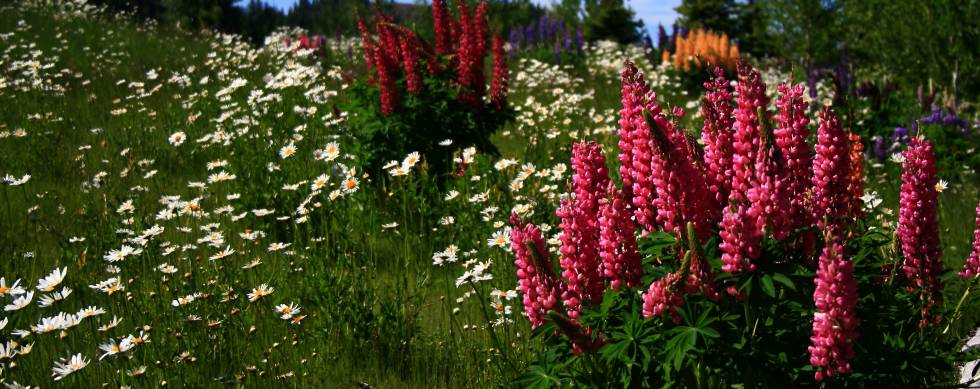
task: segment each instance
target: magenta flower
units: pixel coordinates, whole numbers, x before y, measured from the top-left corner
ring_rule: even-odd
[[[817,135],[816,154],[813,165],[813,175],[812,179],[813,191],[812,215],[817,224],[823,228],[830,228],[837,234],[846,224],[850,206],[850,194],[849,187],[851,176],[849,148],[849,138],[839,123],[837,116],[826,106],[821,112],[819,117],[820,121]]]
[[[795,229],[810,224],[809,215],[806,211],[805,194],[811,185],[812,163],[811,150],[807,140],[810,133],[808,129],[809,120],[806,114],[807,110],[807,103],[803,98],[805,89],[802,84],[793,86],[782,84],[777,87],[781,97],[775,102],[778,110],[775,120],[774,136],[784,162],[786,177],[788,182],[787,195],[791,200],[790,223],[789,229]]]
[[[909,287],[919,289],[921,299],[924,303],[922,309],[923,318],[920,327],[927,325],[933,318],[929,318],[929,311],[933,305],[941,300],[941,282],[939,278],[942,266],[938,227],[936,216],[937,194],[935,187],[937,181],[936,174],[937,170],[931,144],[925,139],[913,138],[904,154],[905,160],[903,168],[898,227],[896,231],[904,258],[902,269]]]
[[[643,123],[636,126],[642,130],[647,130],[652,134],[654,151],[651,156],[650,178],[656,193],[654,201],[657,213],[657,225],[665,231],[671,232],[682,239],[686,222],[693,223],[699,239],[706,239],[720,217],[720,208],[707,186],[705,174],[696,158],[692,140],[681,130],[676,129],[675,124],[659,113],[661,108],[653,100],[647,103],[648,110],[643,113]]]
[[[852,262],[844,258],[841,244],[829,241],[820,258],[815,283],[814,300],[817,310],[814,316],[811,344],[808,348],[810,355],[810,363],[818,369],[814,376],[816,380],[821,381],[825,378],[832,378],[838,374],[845,374],[851,371],[851,361],[854,357],[854,342],[858,335],[857,327],[860,322],[856,315],[857,295],[857,285],[854,278]]]
[[[508,92],[509,70],[505,48],[505,42],[500,36],[494,35],[492,42],[493,66],[493,77],[491,83],[491,103],[499,110],[503,109],[506,105],[506,99]]]
[[[761,236],[768,229],[775,239],[784,239],[791,229],[793,223],[792,216],[792,198],[790,194],[790,182],[784,162],[774,141],[772,131],[764,124],[761,135],[762,137],[755,164],[755,179],[747,194],[750,206],[748,212],[755,223],[755,227]]]
[[[600,206],[599,226],[600,232],[600,253],[602,273],[609,282],[612,289],[617,290],[624,285],[629,288],[639,284],[642,271],[641,259],[637,249],[635,233],[636,228],[631,218],[625,202],[614,185],[610,185],[605,200]]]
[[[655,231],[657,226],[655,222],[656,214],[654,200],[656,196],[651,177],[652,135],[645,124],[642,113],[647,107],[648,102],[655,99],[633,62],[627,62],[622,74],[622,108],[620,112],[619,147],[621,151],[619,158],[621,163],[620,174],[624,183],[624,198],[629,199],[638,225],[648,231]],[[658,110],[649,114],[659,114]]]
[[[850,204],[848,214],[851,218],[857,218],[863,215],[864,202],[862,198],[864,195],[864,175],[863,171],[864,163],[864,147],[860,136],[850,131],[848,135],[850,150],[849,149],[850,163],[850,172],[848,188]]]
[[[596,302],[601,301],[604,285],[604,279],[600,273],[599,250],[600,235],[599,222],[600,197],[610,185],[605,159],[600,146],[594,143],[578,143],[573,146],[572,165],[575,172],[572,183],[574,196],[563,200],[561,206],[556,213],[561,220],[560,226],[561,232],[560,265],[563,270],[562,274],[568,285],[562,296],[565,305],[568,309],[568,316],[577,319],[583,300]]]
[[[964,279],[974,277],[980,274],[980,205],[978,205],[976,211],[976,227],[974,233],[973,249],[962,269],[959,273],[959,277]]]
[[[549,311],[559,307],[558,300],[563,285],[555,275],[540,229],[532,224],[522,224],[512,214],[511,244],[516,258],[514,262],[517,268],[518,287],[523,297],[524,308],[533,328],[537,328],[547,317]]]
[[[374,56],[373,64],[375,65],[377,74],[376,79],[380,89],[381,110],[383,115],[387,116],[393,114],[396,110],[399,98],[396,81],[395,67],[385,55],[383,50],[378,45],[371,45]]]
[[[680,324],[682,319],[676,308],[683,306],[685,302],[677,282],[681,281],[680,273],[670,273],[651,284],[647,292],[642,296],[643,300],[643,307],[642,312],[644,317],[648,318],[661,315],[668,312],[675,324]]]
[[[403,34],[399,36],[398,41],[400,45],[402,57],[402,63],[406,79],[406,88],[408,92],[416,95],[420,93],[424,87],[421,73],[419,67],[419,56],[420,44],[414,35],[407,34]]]
[[[757,154],[760,147],[761,131],[761,124],[758,115],[760,109],[764,114],[770,101],[765,93],[766,87],[762,81],[759,72],[755,70],[744,60],[738,59],[737,68],[739,81],[736,87],[737,95],[737,107],[735,111],[735,126],[733,148],[733,171],[730,200],[745,200],[749,189],[753,185],[755,180],[754,165],[757,160]]]
[[[440,55],[444,55],[452,53],[452,46],[450,28],[451,21],[445,0],[432,0],[432,10],[436,51]]]
[[[701,113],[704,119],[701,137],[704,144],[704,164],[708,172],[706,177],[710,189],[715,195],[715,201],[720,204],[727,200],[731,189],[731,183],[734,172],[732,168],[733,148],[733,132],[732,128],[734,120],[732,113],[734,109],[732,101],[733,97],[728,82],[724,77],[724,71],[717,66],[714,70],[715,75],[712,81],[704,83],[707,92],[701,102]]]
[[[749,214],[747,206],[733,203],[726,207],[721,225],[721,229],[719,233],[721,240],[719,247],[722,252],[722,271],[734,273],[745,271],[753,271],[757,268],[753,261],[759,257],[761,250],[761,235],[755,223],[755,219]]]

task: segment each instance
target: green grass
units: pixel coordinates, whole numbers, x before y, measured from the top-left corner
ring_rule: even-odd
[[[330,115],[334,99],[342,98],[342,82],[324,74],[333,66],[342,73],[356,66],[342,61],[321,66],[310,59],[293,60],[285,52],[246,46],[241,41],[154,26],[138,26],[114,16],[66,16],[63,12],[0,8],[0,74],[8,85],[0,89],[0,132],[26,131],[26,135],[0,137],[0,175],[32,176],[21,186],[3,186],[0,204],[0,275],[9,283],[19,278],[36,299],[24,309],[3,313],[9,322],[0,337],[34,345],[31,352],[5,364],[0,380],[49,387],[55,360],[81,352],[92,363],[61,381],[68,387],[111,385],[155,386],[165,382],[190,388],[235,383],[253,386],[356,387],[359,382],[384,387],[505,387],[536,356],[542,344],[532,339],[519,299],[505,301],[513,322],[491,328],[487,321],[498,318],[490,305],[490,291],[516,288],[512,256],[501,248],[491,247],[486,240],[502,229],[513,205],[533,204],[536,219],[550,220],[559,193],[565,189],[565,175],[534,176],[517,193],[508,189],[521,164],[500,171],[492,168],[498,157],[479,155],[467,176],[447,182],[444,192],[419,166],[409,176],[389,180],[363,176],[355,157],[344,152],[351,139]],[[537,87],[516,80],[511,100],[526,112],[532,108],[523,104],[533,95],[542,105],[533,125],[511,124],[494,138],[503,157],[534,164],[539,172],[566,163],[572,139],[598,138],[609,150],[615,145],[615,133],[591,131],[614,127],[619,104],[617,74],[599,73],[580,63],[556,74],[581,78],[576,80],[542,76]],[[968,253],[976,194],[975,187],[954,187],[941,195],[945,260],[953,267],[960,265]],[[90,306],[105,308],[106,314],[83,320],[78,327],[15,338],[10,331],[29,328],[44,318]],[[329,200],[329,190],[309,198],[311,181],[320,175],[353,168],[361,182],[358,191]],[[41,309],[35,283],[56,268],[67,267],[65,282],[74,292],[63,301]],[[124,245],[139,246],[131,238],[156,224],[165,232],[149,238],[141,254],[110,264],[119,268],[110,275],[103,255]],[[169,220],[158,220],[162,196],[196,199],[206,215],[178,215]],[[319,69],[325,72],[312,83],[279,89],[267,87],[266,78],[299,69]],[[150,339],[132,350],[99,361],[99,344],[143,331]],[[455,286],[469,259],[489,263],[492,280]],[[296,302],[306,317],[299,325],[281,319],[273,307]],[[313,159],[312,151],[336,140],[342,155],[331,163]],[[432,254],[456,244],[460,261],[439,267],[432,265]],[[886,199],[884,205],[896,209],[896,179],[872,185]],[[38,60],[38,78],[10,71],[15,61],[31,58]],[[118,276],[125,290],[109,295],[88,286]],[[208,231],[221,231],[226,241],[217,249],[198,242]],[[21,80],[48,80],[62,92],[13,85]],[[312,100],[303,93],[314,87],[341,92],[341,96]],[[190,188],[189,182],[206,183],[209,175],[224,170],[237,178]],[[245,295],[262,283],[276,290],[254,303]],[[247,84],[223,98],[215,95],[239,77]],[[249,92],[261,89],[280,98],[257,103]],[[180,147],[168,144],[168,137],[179,130],[187,134],[188,139]],[[232,135],[228,142],[197,141],[218,131]],[[970,328],[980,313],[969,311],[958,332]],[[179,307],[172,306],[173,300],[198,292],[197,299]],[[299,149],[285,160],[277,154],[292,141]],[[114,316],[123,320],[115,329],[97,331]],[[231,247],[236,253],[217,260],[208,259],[222,249]],[[238,235],[259,230],[266,234],[252,241]],[[135,210],[120,214],[116,209],[131,199]],[[305,223],[294,212],[303,204],[308,210]],[[157,267],[165,262],[178,270],[167,275]],[[126,371],[146,365],[145,373],[131,377]],[[337,188],[343,176],[332,176],[327,189]],[[207,169],[209,161],[228,161],[222,168]],[[299,114],[294,108],[317,108],[316,114]],[[486,202],[470,202],[472,196],[486,192]],[[257,217],[251,210],[270,209],[274,214]],[[291,245],[274,252],[267,247],[278,242]],[[456,199],[444,199],[448,190],[459,190]],[[456,222],[445,226],[439,220],[450,215]],[[241,268],[256,259],[262,263],[250,269]],[[560,86],[564,100],[550,93]],[[158,78],[148,79],[147,72],[156,70]]]

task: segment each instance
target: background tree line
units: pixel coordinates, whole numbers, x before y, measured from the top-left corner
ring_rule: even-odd
[[[299,0],[285,12],[260,0],[91,0],[94,4],[106,6],[115,11],[126,11],[141,19],[153,19],[191,29],[216,29],[221,31],[242,34],[258,44],[272,31],[281,26],[297,26],[317,34],[332,35],[356,33],[356,15],[367,15],[379,8],[388,15],[394,15],[399,22],[411,26],[415,24],[419,32],[431,31],[426,26],[432,23],[428,0],[419,0],[414,4],[403,4],[388,0]],[[553,12],[571,26],[583,24],[585,37],[590,40],[611,39],[626,43],[638,42],[641,38],[642,24],[624,0],[561,0]],[[492,17],[491,28],[505,35],[512,26],[522,26],[536,21],[550,11],[530,0],[488,0]],[[477,0],[463,0],[473,3]]]
[[[757,57],[770,57],[796,69],[832,69],[839,73],[861,71],[867,74],[886,75],[902,87],[925,89],[946,94],[954,101],[979,101],[980,92],[980,36],[980,0],[866,0],[856,1],[834,0],[683,0],[677,10],[680,14],[679,25],[690,28],[700,27],[726,33],[737,41],[741,50]]]
[[[957,98],[977,102],[980,89],[980,43],[980,0],[869,0],[855,1],[833,0],[683,0],[677,8],[679,18],[669,34],[664,26],[645,26],[636,17],[629,0],[554,0],[551,7],[545,8],[529,0],[488,0],[491,7],[491,29],[505,36],[511,28],[535,23],[544,15],[557,17],[573,28],[580,26],[586,41],[610,39],[625,43],[645,43],[660,50],[679,34],[698,27],[724,33],[737,42],[742,53],[774,59],[802,71],[838,68],[872,70],[889,75],[899,82],[910,86],[941,90]],[[356,15],[368,15],[377,7],[424,34],[432,23],[427,0],[420,0],[415,4],[398,4],[391,0],[300,0],[285,12],[258,0],[93,0],[114,10],[126,10],[139,18],[154,19],[192,29],[206,28],[242,34],[257,44],[279,26],[299,26],[313,33],[331,36],[356,34]]]

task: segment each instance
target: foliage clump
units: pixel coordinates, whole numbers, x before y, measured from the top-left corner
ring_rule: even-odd
[[[367,73],[349,87],[349,99],[343,110],[348,113],[348,124],[361,145],[359,151],[373,171],[386,170],[386,162],[397,159],[409,152],[421,152],[434,173],[446,173],[452,164],[452,149],[447,145],[472,146],[489,153],[497,152],[489,137],[513,115],[506,102],[509,73],[504,43],[498,35],[490,39],[487,24],[488,4],[482,1],[473,11],[464,1],[456,4],[457,20],[451,20],[452,12],[444,1],[433,2],[435,40],[433,45],[423,40],[414,31],[394,23],[391,18],[380,14],[373,17],[373,32],[364,21],[359,22]],[[485,72],[485,57],[492,51],[492,76],[488,87]]]

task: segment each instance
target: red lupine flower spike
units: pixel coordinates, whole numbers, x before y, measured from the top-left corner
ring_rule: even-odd
[[[737,61],[737,69],[739,81],[736,87],[737,95],[737,107],[735,111],[735,129],[733,137],[733,173],[730,199],[738,201],[746,200],[749,188],[753,186],[755,179],[753,168],[756,161],[761,139],[760,127],[761,123],[758,116],[759,108],[763,108],[763,113],[770,102],[765,92],[767,88],[761,79],[761,75],[741,58]]]
[[[809,120],[806,114],[808,104],[803,98],[805,90],[803,85],[796,85],[780,84],[777,89],[781,95],[776,103],[778,111],[775,117],[776,125],[773,132],[785,165],[785,177],[788,185],[786,195],[790,200],[791,208],[789,212],[790,229],[796,229],[810,224],[811,216],[807,210],[806,198],[805,194],[811,185],[812,163],[811,148],[807,141],[810,133],[808,128]]]
[[[714,71],[715,75],[712,81],[704,83],[707,92],[701,102],[701,113],[704,119],[704,124],[701,135],[704,145],[704,163],[708,172],[706,177],[716,202],[722,204],[727,201],[731,186],[732,176],[733,132],[732,128],[734,120],[732,113],[734,109],[732,102],[733,96],[729,89],[729,83],[724,77],[724,71],[717,66]]]
[[[755,220],[748,212],[748,205],[733,203],[728,205],[725,210],[719,233],[721,240],[719,247],[722,252],[722,271],[735,273],[746,271],[754,271],[756,267],[754,260],[758,258],[761,251],[760,241],[761,237],[756,227]]]
[[[706,239],[720,214],[717,202],[712,200],[701,165],[697,163],[693,143],[683,131],[676,129],[675,124],[662,114],[651,114],[651,110],[645,109],[641,112],[644,123],[636,127],[648,131],[652,134],[653,153],[651,154],[650,177],[656,192],[655,204],[657,211],[657,225],[666,231],[674,233],[678,238],[683,238],[684,223],[693,223],[700,238]],[[659,107],[652,101],[647,104],[655,111],[659,111]]]
[[[821,228],[828,228],[838,232],[843,228],[850,213],[850,193],[848,188],[851,180],[850,156],[849,151],[850,145],[847,135],[841,126],[837,116],[831,111],[829,107],[825,107],[819,116],[820,120],[817,135],[816,153],[813,165],[813,173],[812,182],[814,195],[812,206],[813,218]]]
[[[902,267],[905,280],[909,288],[913,290],[918,289],[923,303],[921,328],[939,318],[930,316],[929,312],[932,306],[941,301],[942,284],[940,278],[943,266],[939,241],[939,232],[936,211],[938,193],[935,188],[937,167],[931,143],[924,139],[916,137],[911,140],[904,156],[898,228],[896,232],[904,259]]]
[[[643,316],[648,318],[661,315],[665,313],[669,313],[674,324],[680,324],[682,319],[678,312],[678,308],[684,305],[683,295],[678,284],[682,281],[679,273],[670,273],[652,283],[643,297]]]
[[[780,150],[775,143],[774,133],[768,123],[763,107],[758,107],[757,116],[760,120],[760,146],[757,152],[755,164],[755,178],[749,190],[748,195],[750,205],[749,213],[755,220],[756,227],[761,235],[768,230],[776,240],[780,240],[785,238],[792,229],[792,208],[790,192],[790,180],[786,170],[785,161]]]
[[[377,79],[380,89],[381,110],[384,115],[390,115],[394,113],[398,102],[398,98],[395,72],[394,66],[384,55],[381,48],[377,46],[373,46],[374,55],[377,74]]]
[[[980,204],[977,205],[974,236],[972,251],[969,256],[961,271],[958,273],[959,277],[964,279],[974,277],[980,274]]]
[[[549,311],[559,306],[558,300],[562,287],[559,279],[554,275],[548,255],[544,239],[539,228],[532,224],[523,224],[512,215],[511,245],[515,255],[515,264],[517,268],[518,288],[523,297],[523,306],[533,328],[537,327],[543,323]]]
[[[635,65],[627,60],[626,66],[621,74],[622,88],[622,105],[619,123],[620,172],[623,182],[623,194],[633,212],[638,225],[647,231],[656,231],[656,211],[654,207],[655,190],[652,186],[650,173],[653,150],[651,134],[642,118],[642,113],[651,93]]]
[[[602,274],[610,283],[612,289],[617,290],[624,286],[629,287],[638,286],[642,272],[641,258],[637,250],[635,231],[635,225],[631,219],[625,200],[621,196],[621,192],[610,183],[605,200],[601,205],[599,220],[600,236],[600,253]]]
[[[845,374],[851,371],[851,361],[854,357],[854,342],[858,335],[857,328],[859,321],[856,315],[857,297],[857,285],[854,278],[852,262],[844,258],[842,245],[835,240],[836,231],[829,231],[827,244],[820,258],[815,283],[814,300],[817,310],[814,316],[811,344],[808,348],[810,356],[810,363],[818,369],[815,373],[815,379],[819,381],[841,374]]]
[[[432,0],[432,8],[436,51],[438,55],[444,55],[452,53],[450,22],[447,6],[445,0]]]
[[[600,236],[599,220],[600,212],[600,199],[610,183],[604,157],[600,145],[594,143],[578,143],[573,146],[572,166],[575,172],[573,176],[573,196],[565,199],[556,214],[561,220],[560,226],[561,232],[560,239],[562,244],[559,250],[561,256],[559,263],[563,270],[562,274],[567,283],[567,288],[562,297],[570,317],[577,318],[584,301],[596,302],[601,301],[604,285],[604,280],[600,272],[599,252]]]
[[[850,204],[848,208],[848,216],[852,218],[862,217],[863,213],[863,202],[861,198],[864,196],[864,176],[863,172],[864,162],[863,146],[860,136],[852,132],[848,132],[848,136],[850,148],[849,154],[850,166],[850,173],[848,183],[848,200]]]
[[[420,93],[424,86],[419,66],[419,46],[414,36],[405,34],[401,36],[400,43],[404,70],[406,75],[406,86],[409,93],[416,94]]]

